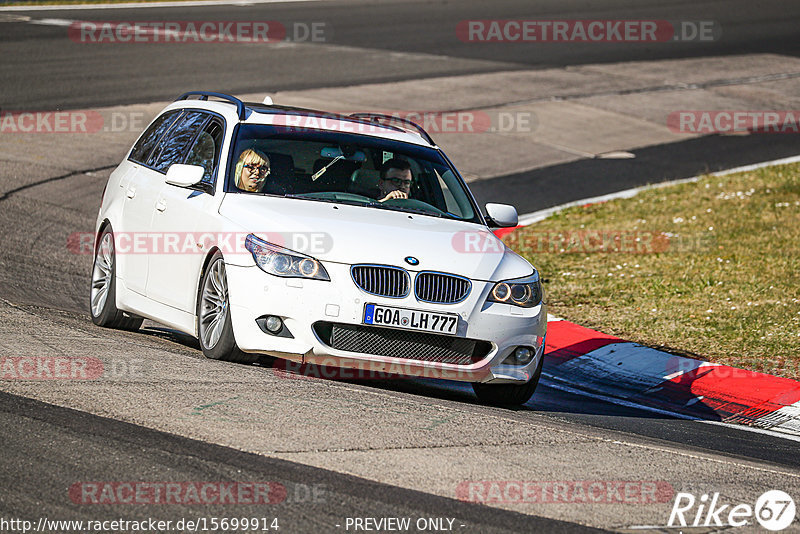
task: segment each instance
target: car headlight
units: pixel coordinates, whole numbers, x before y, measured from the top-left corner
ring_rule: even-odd
[[[534,274],[526,278],[504,281],[496,283],[490,292],[487,301],[515,305],[520,307],[529,308],[536,306],[541,302],[543,295],[539,276],[538,272],[534,272]]]
[[[317,260],[311,257],[265,241],[250,233],[245,239],[245,248],[252,253],[254,260],[260,269],[267,273],[280,277],[312,279],[330,281],[330,278],[323,265]]]

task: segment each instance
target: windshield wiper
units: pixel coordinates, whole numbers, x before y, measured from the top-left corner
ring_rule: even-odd
[[[358,206],[375,208],[392,211],[397,211],[432,216],[440,218],[456,218],[454,217],[448,217],[442,213],[417,208],[401,207],[393,205],[389,206],[377,201],[364,201],[352,199],[340,199],[321,197],[309,196],[309,194],[284,194],[283,198],[291,198],[331,203],[335,203]]]
[[[374,202],[367,204],[367,207],[373,207],[386,210],[406,212],[433,216],[441,218],[445,216],[440,213],[417,208],[413,208],[399,207],[394,205],[388,206],[382,203],[378,202]]]
[[[306,194],[284,194],[283,197],[286,198],[293,198],[297,199],[310,200],[322,202],[343,204],[359,206],[364,206],[369,204],[365,201],[360,201],[352,199],[341,199],[309,196]]]

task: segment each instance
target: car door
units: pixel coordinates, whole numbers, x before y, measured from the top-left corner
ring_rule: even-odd
[[[202,238],[203,231],[209,229],[209,214],[214,204],[213,192],[224,134],[224,120],[214,115],[204,113],[205,118],[188,147],[185,156],[179,163],[202,166],[205,170],[201,188],[184,188],[165,183],[159,192],[152,224],[154,230],[163,237],[163,250],[158,254],[149,255],[147,294],[152,299],[187,312],[193,312],[198,274],[208,248]]]
[[[119,227],[115,228],[117,247],[117,270],[119,278],[127,288],[141,294],[145,294],[147,277],[148,263],[145,239],[149,231],[154,209],[156,197],[163,184],[163,177],[147,168],[147,164],[152,154],[166,133],[175,123],[182,114],[182,110],[174,110],[165,113],[159,117],[148,127],[134,146],[128,158],[132,165],[129,171],[120,181],[119,186],[125,193],[122,211],[122,217]]]

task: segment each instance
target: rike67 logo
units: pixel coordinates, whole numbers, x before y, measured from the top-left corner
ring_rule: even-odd
[[[796,512],[794,500],[785,492],[778,490],[770,490],[761,495],[756,501],[754,505],[748,503],[732,504],[723,502],[719,493],[701,495],[698,500],[692,493],[677,492],[667,527],[739,527],[754,523],[753,519],[765,529],[772,531],[779,531],[785,529],[793,522]]]

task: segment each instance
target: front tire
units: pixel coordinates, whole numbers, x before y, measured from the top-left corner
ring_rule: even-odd
[[[472,383],[473,391],[482,403],[494,406],[520,406],[526,403],[533,395],[538,385],[542,370],[544,355],[543,352],[533,376],[527,383],[518,385],[514,384],[507,384],[495,385],[480,383]]]
[[[258,357],[241,351],[236,344],[233,331],[229,309],[229,298],[225,265],[222,254],[217,251],[211,259],[204,273],[200,288],[196,311],[198,320],[198,338],[203,354],[208,358],[218,360],[235,362],[250,363],[257,361]]]
[[[134,331],[139,329],[143,321],[140,317],[128,315],[116,308],[116,265],[113,233],[109,225],[101,233],[95,252],[95,257],[93,265],[89,307],[93,323],[99,326],[103,327]]]

